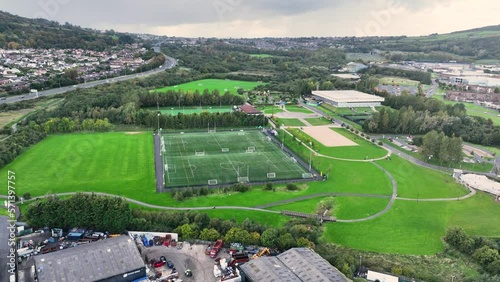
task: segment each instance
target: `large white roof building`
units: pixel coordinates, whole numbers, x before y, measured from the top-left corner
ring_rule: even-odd
[[[332,104],[333,106],[342,108],[351,107],[375,107],[380,106],[385,99],[382,97],[377,96],[368,94],[353,90],[342,90],[340,91],[312,91],[312,93],[316,98]]]

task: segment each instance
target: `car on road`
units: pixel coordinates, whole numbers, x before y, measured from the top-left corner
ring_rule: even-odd
[[[1,97],[0,100],[6,100],[6,97]]]

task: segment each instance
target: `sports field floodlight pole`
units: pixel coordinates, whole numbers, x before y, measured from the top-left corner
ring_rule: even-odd
[[[159,135],[160,131],[159,133],[160,129],[159,122],[160,113],[158,111],[157,118],[157,132]]]
[[[312,150],[310,150],[310,154],[309,167],[309,172],[311,172],[312,162]]]
[[[282,142],[281,147],[283,150],[284,146],[285,132],[283,130],[282,135]]]

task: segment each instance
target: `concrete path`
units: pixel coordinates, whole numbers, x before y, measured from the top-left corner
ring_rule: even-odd
[[[300,201],[317,198],[324,197],[358,197],[381,198],[390,198],[390,196],[385,195],[371,194],[367,194],[347,193],[316,193],[318,194],[313,194],[299,197],[291,199],[274,202],[257,206],[255,207],[264,209],[277,206],[288,204]]]

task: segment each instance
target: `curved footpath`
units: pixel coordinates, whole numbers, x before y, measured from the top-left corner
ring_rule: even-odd
[[[246,210],[266,212],[269,213],[280,213],[280,211],[275,211],[258,208],[247,207],[233,206],[222,206],[200,207],[173,207],[153,205],[118,195],[111,194],[99,192],[70,192],[66,193],[59,193],[54,195],[59,196],[70,196],[76,194],[85,194],[92,195],[90,194],[105,196],[121,198],[125,200],[130,203],[136,204],[144,207],[156,209],[167,210],[181,211],[198,210],[226,209]],[[52,195],[45,195],[41,196],[35,197],[29,200],[25,200],[24,202],[31,202],[40,199],[45,198]],[[8,197],[2,195],[0,197],[5,199]]]
[[[377,164],[373,162],[371,163],[386,173],[386,175],[390,178],[393,189],[391,198],[387,206],[381,211],[380,212],[368,217],[359,219],[349,220],[337,220],[337,222],[350,223],[366,221],[376,218],[388,212],[392,207],[397,197],[397,184],[395,180],[391,174],[386,170],[378,164]]]

